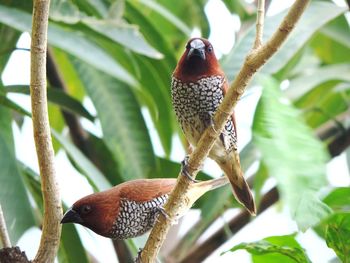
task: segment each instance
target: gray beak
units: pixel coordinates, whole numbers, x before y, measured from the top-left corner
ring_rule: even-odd
[[[188,59],[194,56],[198,56],[199,57],[203,60],[205,60],[206,56],[205,55],[205,45],[202,40],[198,39],[194,39],[190,44],[190,49],[187,55],[187,59]]]
[[[61,224],[68,223],[83,223],[83,221],[79,214],[76,211],[71,208],[72,209],[67,210],[63,217],[61,221]]]

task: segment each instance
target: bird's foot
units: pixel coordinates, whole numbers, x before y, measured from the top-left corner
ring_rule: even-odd
[[[184,159],[181,163],[181,174],[189,180],[194,183],[197,183],[198,181],[192,178],[189,172],[188,171],[188,161],[189,157],[187,154]]]
[[[158,213],[163,215],[164,216],[166,220],[170,220],[170,217],[167,213],[163,207],[157,207],[156,209]]]
[[[204,121],[205,122],[205,126],[207,127],[211,127],[215,133],[219,133],[218,132],[215,127],[215,124],[213,119],[213,115],[211,113],[207,113]]]
[[[141,258],[142,248],[139,248],[138,252],[137,253],[137,257],[135,258],[134,263],[142,263]]]

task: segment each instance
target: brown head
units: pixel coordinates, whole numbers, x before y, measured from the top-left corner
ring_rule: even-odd
[[[176,183],[176,179],[139,179],[120,184],[108,190],[86,196],[74,203],[72,207],[65,213],[60,223],[75,223],[80,224],[90,229],[96,233],[103,236],[113,238],[128,238],[132,236],[126,235],[120,236],[116,235],[117,231],[119,227],[129,227],[124,225],[119,225],[118,220],[121,214],[126,215],[119,212],[125,210],[125,201],[135,202],[135,206],[131,206],[136,210],[146,202],[152,201],[169,193],[173,188]],[[141,235],[145,231],[138,230]],[[138,233],[132,233],[135,237]],[[137,220],[134,216],[133,220]],[[128,212],[133,213],[133,211]]]
[[[80,224],[90,229],[96,233],[103,236],[107,237],[114,222],[118,215],[119,211],[119,204],[120,200],[119,193],[120,191],[115,187],[111,189],[103,192],[102,192],[89,195],[75,202],[71,208],[67,210],[62,219],[60,223],[75,223]]]
[[[188,42],[184,53],[180,59],[175,70],[173,75],[177,78],[187,82],[195,81],[201,78],[213,75],[223,75],[223,72],[220,68],[220,66],[214,52],[213,46],[211,44],[207,39],[201,38],[191,38]]]

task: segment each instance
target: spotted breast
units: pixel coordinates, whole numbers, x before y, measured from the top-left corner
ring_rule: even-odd
[[[166,194],[155,198],[151,200],[143,202],[138,202],[133,200],[123,199],[121,201],[119,213],[113,225],[109,236],[114,239],[122,239],[131,238],[142,235],[151,229],[154,225],[161,208],[165,203],[168,198],[168,194]]]
[[[223,86],[225,82],[225,76],[215,75],[213,76],[205,77],[200,79],[195,82],[183,82],[175,77],[172,78],[171,89],[173,106],[179,122],[186,137],[192,145],[196,146],[199,139],[206,128],[211,124],[211,120],[214,114],[224,97]],[[229,152],[236,148],[236,135],[232,119],[229,119],[226,124],[224,130],[221,135],[219,144],[223,143],[227,152]],[[214,154],[216,146],[214,147],[212,155]],[[220,144],[219,149],[223,148]]]

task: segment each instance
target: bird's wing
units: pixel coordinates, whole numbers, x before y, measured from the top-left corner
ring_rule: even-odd
[[[235,115],[234,111],[225,126],[225,130],[223,132],[220,136],[220,139],[225,147],[227,151],[230,151],[237,148],[236,143],[237,145],[237,132]],[[222,87],[223,91],[223,92],[224,97],[229,88],[228,82],[226,79]]]
[[[121,198],[127,198],[132,200],[136,200],[140,202],[148,201],[163,195],[168,194],[174,187],[176,183],[176,179],[172,179],[143,179],[135,180],[124,183],[120,190],[120,194]]]

